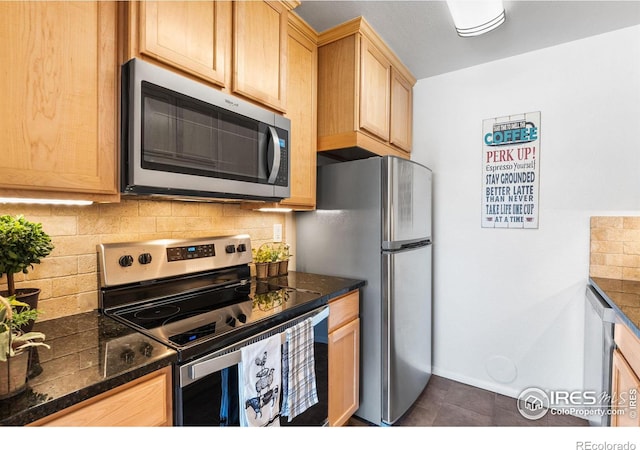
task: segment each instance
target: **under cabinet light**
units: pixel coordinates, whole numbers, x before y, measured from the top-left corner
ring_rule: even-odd
[[[478,36],[493,30],[505,22],[506,17],[502,0],[479,0],[475,1],[467,0],[447,0],[447,4],[459,36],[464,37],[469,37]]]
[[[53,205],[60,205],[79,206],[83,206],[90,205],[94,202],[86,200],[75,200],[53,199],[25,198],[4,198],[0,197],[0,203],[7,204],[30,204]]]
[[[274,212],[283,213],[292,212],[292,208],[284,208],[270,207],[267,207],[263,208],[259,208],[258,211],[263,212]]]

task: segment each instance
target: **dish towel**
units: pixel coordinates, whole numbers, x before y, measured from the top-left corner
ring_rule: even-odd
[[[279,426],[280,408],[280,398],[279,387],[281,379],[281,337],[279,333],[266,339],[257,342],[241,349],[241,367],[239,371],[240,413],[240,426]]]
[[[312,406],[318,403],[316,384],[314,350],[314,335],[312,317],[286,330],[286,340],[283,346],[282,355],[283,401],[281,415],[287,416],[289,422]]]

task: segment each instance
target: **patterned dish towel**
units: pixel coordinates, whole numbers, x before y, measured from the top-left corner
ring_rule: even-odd
[[[242,361],[239,373],[240,408],[240,426],[279,426],[280,393],[279,388],[281,377],[281,337],[279,333],[268,338],[242,348],[241,353]]]
[[[318,402],[315,371],[313,319],[310,318],[286,330],[286,340],[282,350],[283,402],[281,416],[288,416],[288,422]]]

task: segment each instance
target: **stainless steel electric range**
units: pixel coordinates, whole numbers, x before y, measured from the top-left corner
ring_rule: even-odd
[[[177,351],[177,362],[174,368],[174,421],[176,425],[238,425],[237,386],[223,386],[223,380],[237,375],[242,347],[277,333],[282,334],[288,328],[309,317],[313,318],[319,403],[286,425],[325,425],[327,418],[327,325],[328,307],[320,302],[322,295],[317,292],[287,287],[286,277],[262,281],[251,278],[250,265],[252,258],[250,237],[245,235],[190,239],[171,239],[98,245],[100,273],[100,308],[102,312],[150,338]]]

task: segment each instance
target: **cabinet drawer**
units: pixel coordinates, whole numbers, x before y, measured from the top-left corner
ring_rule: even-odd
[[[354,291],[329,302],[330,312],[328,326],[330,332],[359,317],[359,291]]]
[[[625,325],[621,323],[616,323],[614,331],[614,339],[617,346],[635,373],[640,375],[640,339]]]

